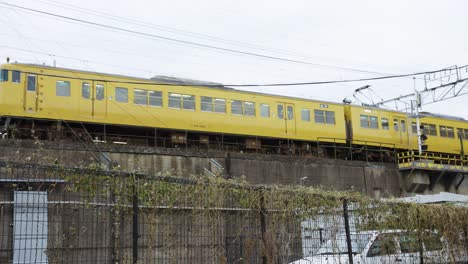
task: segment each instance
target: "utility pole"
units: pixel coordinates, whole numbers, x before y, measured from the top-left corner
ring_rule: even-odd
[[[414,85],[414,96],[415,94],[414,104],[416,120],[417,135],[418,145],[418,149],[419,155],[422,155],[422,146],[421,131],[420,122],[419,109],[421,105],[422,104],[420,95],[418,91],[416,89],[416,81],[415,77],[413,77]]]

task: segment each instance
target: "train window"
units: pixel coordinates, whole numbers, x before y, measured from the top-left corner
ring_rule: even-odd
[[[172,108],[176,108],[180,109],[181,107],[181,94],[171,93],[169,93],[169,107]]]
[[[374,116],[364,115],[360,115],[360,121],[361,127],[368,128],[378,129],[378,117]]]
[[[452,127],[447,127],[447,137],[454,138],[454,128]]]
[[[406,121],[404,120],[400,120],[401,130],[402,132],[406,132]]]
[[[149,91],[149,105],[151,106],[155,106],[162,107],[162,92],[160,91]]]
[[[255,102],[244,102],[244,115],[249,116],[254,116],[256,115]]]
[[[412,133],[415,134],[417,133],[417,124],[414,122],[413,121],[411,125],[412,131]]]
[[[322,123],[331,124],[335,124],[335,114],[333,111],[315,110],[314,111],[314,117],[315,123]],[[362,126],[362,121],[363,115],[361,115],[361,124]],[[366,116],[366,121],[368,117],[369,116]],[[367,120],[366,123],[367,125]]]
[[[134,89],[134,104],[143,105],[147,105],[148,103],[148,91],[146,90],[138,89]]]
[[[321,110],[314,110],[314,117],[315,123],[325,123],[325,111]]]
[[[458,138],[465,139],[467,139],[468,141],[468,129],[462,129],[458,128],[457,131]]]
[[[374,116],[370,116],[370,128],[373,128],[378,129],[378,117]]]
[[[201,111],[212,112],[213,110],[213,99],[212,97],[208,97],[202,96],[201,99]]]
[[[447,137],[447,133],[446,128],[445,126],[441,126],[439,127],[440,131],[440,136],[443,137]]]
[[[279,119],[284,119],[284,106],[282,104],[278,104],[277,107],[277,114]]]
[[[421,124],[423,127],[423,134],[435,136],[437,136],[437,132],[436,125],[431,124],[427,124],[423,123]]]
[[[270,117],[270,105],[268,104],[260,104],[260,113],[261,117]]]
[[[460,138],[463,139],[465,138],[464,131],[463,129],[457,128],[457,136],[460,140]]]
[[[27,78],[27,91],[30,91],[35,92],[36,90],[36,75],[28,75]]]
[[[287,106],[287,114],[288,120],[292,120],[294,118],[294,114],[293,107],[291,106]]]
[[[193,95],[182,95],[182,108],[188,110],[195,110],[195,96]]]
[[[82,85],[82,98],[86,99],[90,99],[90,84],[86,82],[83,82]]]
[[[381,118],[381,123],[383,131],[384,130],[389,130],[389,123],[388,118]]]
[[[221,113],[226,113],[226,100],[224,99],[219,98],[215,98],[214,101],[214,112]]]
[[[20,75],[21,77],[20,71],[12,71],[12,82],[15,83],[20,83]]]
[[[117,87],[115,89],[115,98],[117,102],[121,102],[126,103],[128,102],[128,90],[127,88]]]
[[[4,82],[8,81],[8,70],[3,69],[1,70],[0,71],[0,82]]]
[[[242,101],[234,100],[232,100],[231,105],[231,112],[232,114],[241,115],[243,114],[243,106]]]
[[[397,131],[399,131],[399,124],[398,119],[393,119],[394,130]]]
[[[335,124],[335,113],[332,111],[325,111],[326,123],[329,124]]]
[[[201,99],[201,109],[202,111],[211,112],[225,113],[226,111],[226,101],[225,99],[209,97],[202,96]]]
[[[67,97],[70,96],[70,82],[68,81],[60,81],[60,80],[56,82],[56,96],[63,96]]]
[[[96,89],[95,93],[96,91],[96,97],[95,95],[96,100],[103,100],[105,96],[105,94],[104,85],[100,84],[96,84],[95,89]]]
[[[305,121],[310,122],[310,110],[308,109],[301,109],[301,117],[302,121]]]

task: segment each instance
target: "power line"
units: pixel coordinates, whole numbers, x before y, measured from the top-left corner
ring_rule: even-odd
[[[3,2],[0,2],[0,4],[11,7],[24,10],[49,16],[54,17],[60,18],[66,20],[99,27],[132,34],[173,42],[179,43],[181,44],[199,47],[226,52],[256,57],[261,58],[294,63],[314,66],[316,67],[347,71],[367,73],[376,74],[383,74],[379,72],[356,69],[344,67],[333,66],[314,63],[299,60],[289,59],[285,58],[238,50],[205,44],[196,42],[167,37],[118,27],[85,20],[67,16],[61,15],[26,7]]]
[[[428,71],[412,73],[395,75],[389,75],[370,78],[349,79],[345,80],[316,81],[308,82],[298,82],[282,83],[260,84],[187,84],[159,83],[149,78],[147,81],[127,81],[107,79],[100,79],[102,80],[92,79],[98,81],[115,82],[127,84],[133,84],[167,86],[191,86],[195,87],[197,86],[218,88],[222,86],[227,87],[263,87],[286,86],[294,86],[315,85],[326,84],[347,83],[369,81],[374,81],[379,80],[401,78],[420,75],[426,74],[430,74],[442,71],[446,69],[442,69],[438,70]],[[78,72],[81,70],[76,70],[64,68],[58,68],[69,72],[78,77],[73,77],[60,75],[56,75],[46,74],[42,73],[41,75],[52,77],[64,77],[74,79],[84,80],[88,80],[87,78],[83,78],[77,75],[76,75],[75,71]],[[88,72],[103,77],[105,77],[102,74],[112,77],[112,74],[108,74],[96,72]],[[126,76],[131,79],[136,77]],[[26,73],[35,74],[32,72],[24,72]],[[462,66],[467,68],[468,66]]]
[[[437,70],[435,71],[430,71],[411,73],[407,74],[389,75],[377,77],[366,78],[350,79],[344,80],[322,81],[308,82],[286,83],[282,83],[260,84],[225,84],[225,86],[234,87],[263,87],[286,86],[291,86],[314,85],[323,84],[346,83],[357,82],[368,81],[372,81],[388,79],[403,78],[407,77],[434,73],[442,70]]]

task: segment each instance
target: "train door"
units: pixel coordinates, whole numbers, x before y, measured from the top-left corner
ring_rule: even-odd
[[[277,115],[279,119],[284,120],[284,130],[285,134],[290,135],[295,135],[296,131],[295,114],[295,108],[294,104],[279,102],[277,104]]]
[[[93,113],[92,92],[91,86],[92,88],[92,83],[93,82],[85,81],[81,83],[81,94],[79,103],[80,111],[80,116],[83,117],[92,117]]]
[[[408,127],[407,118],[403,116],[394,116],[393,119],[393,127],[395,131],[399,138],[399,142],[398,140],[397,145],[398,143],[400,148],[407,148],[408,146]]]
[[[106,86],[104,82],[95,81],[94,83],[94,87],[93,91],[94,93],[93,108],[93,117],[96,118],[105,118],[107,109],[106,102],[107,104],[106,95]]]
[[[105,118],[107,109],[106,104],[105,82],[96,81],[84,81],[81,86],[80,109],[80,116],[84,117],[99,118]]]
[[[33,74],[27,74],[27,79],[25,83],[25,87],[24,106],[24,110],[27,112],[35,112],[37,111],[38,91],[37,79],[37,75]]]

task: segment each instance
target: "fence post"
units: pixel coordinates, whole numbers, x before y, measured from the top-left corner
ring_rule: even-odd
[[[132,226],[133,224],[132,235],[132,262],[133,264],[137,264],[138,262],[138,245],[139,233],[138,220],[139,216],[138,201],[137,182],[137,178],[135,174],[134,177],[132,189],[133,196],[132,199],[132,209],[133,221]]]
[[[263,190],[260,190],[260,216],[260,224],[262,240],[264,247],[262,259],[262,263],[265,264],[269,263],[268,262],[268,259],[266,255],[267,240],[266,233],[266,214],[265,201],[264,194]]]
[[[348,203],[347,199],[343,199],[343,212],[345,228],[346,236],[349,261],[350,264],[353,264],[353,253],[352,248],[349,222]]]

